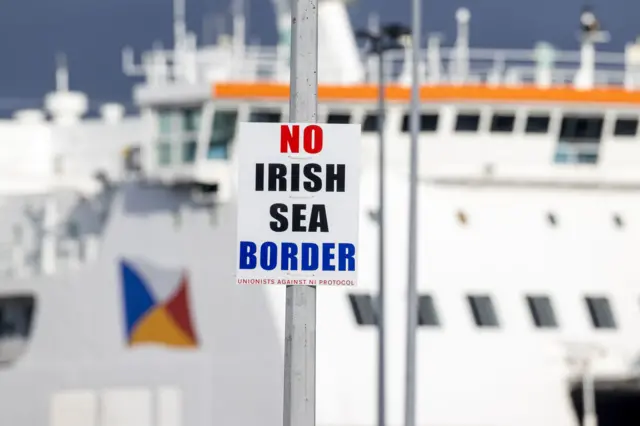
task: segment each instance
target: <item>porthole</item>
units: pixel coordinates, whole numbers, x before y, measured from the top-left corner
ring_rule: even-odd
[[[621,228],[624,227],[624,221],[620,214],[614,214],[613,218],[614,224],[617,228]]]
[[[468,219],[466,213],[463,211],[459,210],[456,215],[457,220],[461,225],[466,226],[468,222]]]

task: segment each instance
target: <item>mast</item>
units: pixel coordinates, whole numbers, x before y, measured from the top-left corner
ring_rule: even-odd
[[[183,45],[186,37],[186,0],[173,0],[173,19],[174,41],[174,48],[177,49]]]
[[[241,57],[244,51],[246,34],[246,21],[244,0],[233,0],[232,6],[233,26],[233,44],[234,52]]]

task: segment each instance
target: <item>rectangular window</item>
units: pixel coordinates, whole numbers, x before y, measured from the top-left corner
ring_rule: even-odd
[[[362,326],[371,325],[378,325],[377,307],[374,305],[377,303],[377,299],[367,294],[350,294],[349,299],[355,319],[357,324]]]
[[[201,114],[201,108],[189,108],[182,110],[183,125],[182,130],[187,133],[196,132],[199,130]]]
[[[435,303],[432,296],[428,295],[420,295],[418,303],[418,324],[421,326],[440,326],[440,321],[436,310]]]
[[[495,114],[492,118],[491,126],[490,131],[496,133],[508,133],[513,132],[514,128],[515,118],[515,114]]]
[[[527,296],[526,300],[535,326],[539,328],[554,328],[558,326],[557,322],[550,298],[546,296]]]
[[[479,114],[458,114],[456,121],[455,130],[458,132],[477,132],[479,128],[480,117]]]
[[[630,118],[628,119],[620,119],[622,118],[616,120],[614,130],[614,136],[635,136],[637,132],[639,120]]]
[[[277,111],[264,109],[257,109],[250,112],[249,122],[279,123],[281,120],[282,115],[281,111]]]
[[[530,115],[527,119],[525,130],[526,133],[541,134],[547,133],[549,129],[550,120],[550,116],[546,115]]]
[[[575,116],[565,116],[562,121],[560,136],[561,141],[574,142],[599,142],[601,138],[604,119],[602,116],[587,117]]]
[[[436,114],[428,114],[424,113],[419,115],[419,128],[420,132],[433,132],[437,131],[439,116]],[[404,134],[410,132],[410,114],[405,114],[402,120],[401,130]]]
[[[12,296],[0,298],[0,339],[12,337],[29,338],[31,334],[32,324],[35,307],[35,299],[31,296]]]
[[[498,318],[491,298],[487,295],[474,295],[467,297],[475,323],[479,327],[498,327]]]
[[[165,136],[171,135],[174,132],[173,127],[175,112],[168,110],[160,110],[158,113],[159,127],[159,131],[160,135]]]
[[[171,162],[171,143],[162,142],[157,145],[158,151],[158,163],[161,165],[169,165]]]
[[[197,146],[197,142],[192,140],[187,142],[182,145],[182,159],[183,163],[191,163],[195,162]]]
[[[365,115],[362,126],[362,132],[365,133],[370,133],[378,131],[378,114],[376,113],[369,113]]]
[[[207,158],[212,159],[224,159],[228,158],[228,149],[229,145],[235,136],[237,127],[238,112],[235,110],[215,110],[211,132],[211,136],[207,154]]]
[[[351,121],[351,116],[350,114],[342,113],[329,113],[327,117],[327,123],[332,124],[349,124]]]
[[[592,323],[595,328],[602,329],[611,329],[616,328],[616,325],[611,305],[608,299],[604,297],[585,297],[585,299]]]

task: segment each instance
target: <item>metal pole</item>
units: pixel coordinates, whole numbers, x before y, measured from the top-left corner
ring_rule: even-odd
[[[286,286],[285,349],[283,419],[284,426],[315,426],[316,344],[316,286]],[[292,32],[290,78],[290,122],[317,123],[317,93],[318,29],[317,0],[292,0],[291,26]]]
[[[385,90],[384,67],[384,50],[382,34],[380,33],[375,46],[378,56],[378,76],[379,80],[378,101],[378,120],[379,154],[379,213],[378,211],[379,229],[378,266],[379,282],[378,305],[378,330],[379,334],[378,347],[378,426],[385,426],[386,422],[385,406],[386,402],[385,389],[385,318],[384,314],[385,296],[385,260],[384,217],[385,199],[384,195],[385,157],[384,129],[385,121]]]
[[[405,413],[405,426],[415,426],[416,420],[415,406],[416,398],[416,338],[418,318],[417,279],[417,208],[418,152],[420,93],[420,81],[419,70],[421,30],[420,26],[421,20],[420,0],[412,0],[412,28],[411,32],[412,64],[411,112],[410,119],[411,136],[410,155],[409,214],[408,241],[408,276],[407,327]]]
[[[587,357],[584,361],[583,381],[582,385],[583,395],[583,426],[597,426],[597,419],[595,405],[595,387],[593,374],[591,370],[591,359]]]

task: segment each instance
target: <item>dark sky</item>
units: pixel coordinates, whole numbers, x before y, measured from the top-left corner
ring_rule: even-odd
[[[130,90],[134,80],[121,72],[121,48],[130,44],[138,53],[158,40],[170,47],[172,29],[171,20],[172,0],[0,0],[0,113],[6,114],[7,109],[38,106],[45,93],[53,89],[55,56],[56,51],[65,51],[69,62],[71,88],[87,92],[95,103],[116,100],[130,105]],[[580,0],[424,0],[423,5],[424,32],[439,32],[445,34],[445,45],[454,40],[454,12],[460,5],[471,9],[471,44],[478,47],[525,48],[533,46],[536,41],[545,40],[560,48],[577,48],[576,34],[579,12],[584,3]],[[593,0],[590,4],[594,6],[604,26],[611,32],[612,40],[603,49],[621,51],[625,43],[640,34],[640,0]],[[370,12],[377,12],[388,21],[410,22],[410,0],[355,0],[349,9],[355,26],[365,26]],[[271,0],[246,0],[249,11],[248,24],[250,38],[258,38],[263,44],[275,41],[275,24]],[[189,28],[202,36],[204,16],[227,13],[230,0],[187,0]]]

